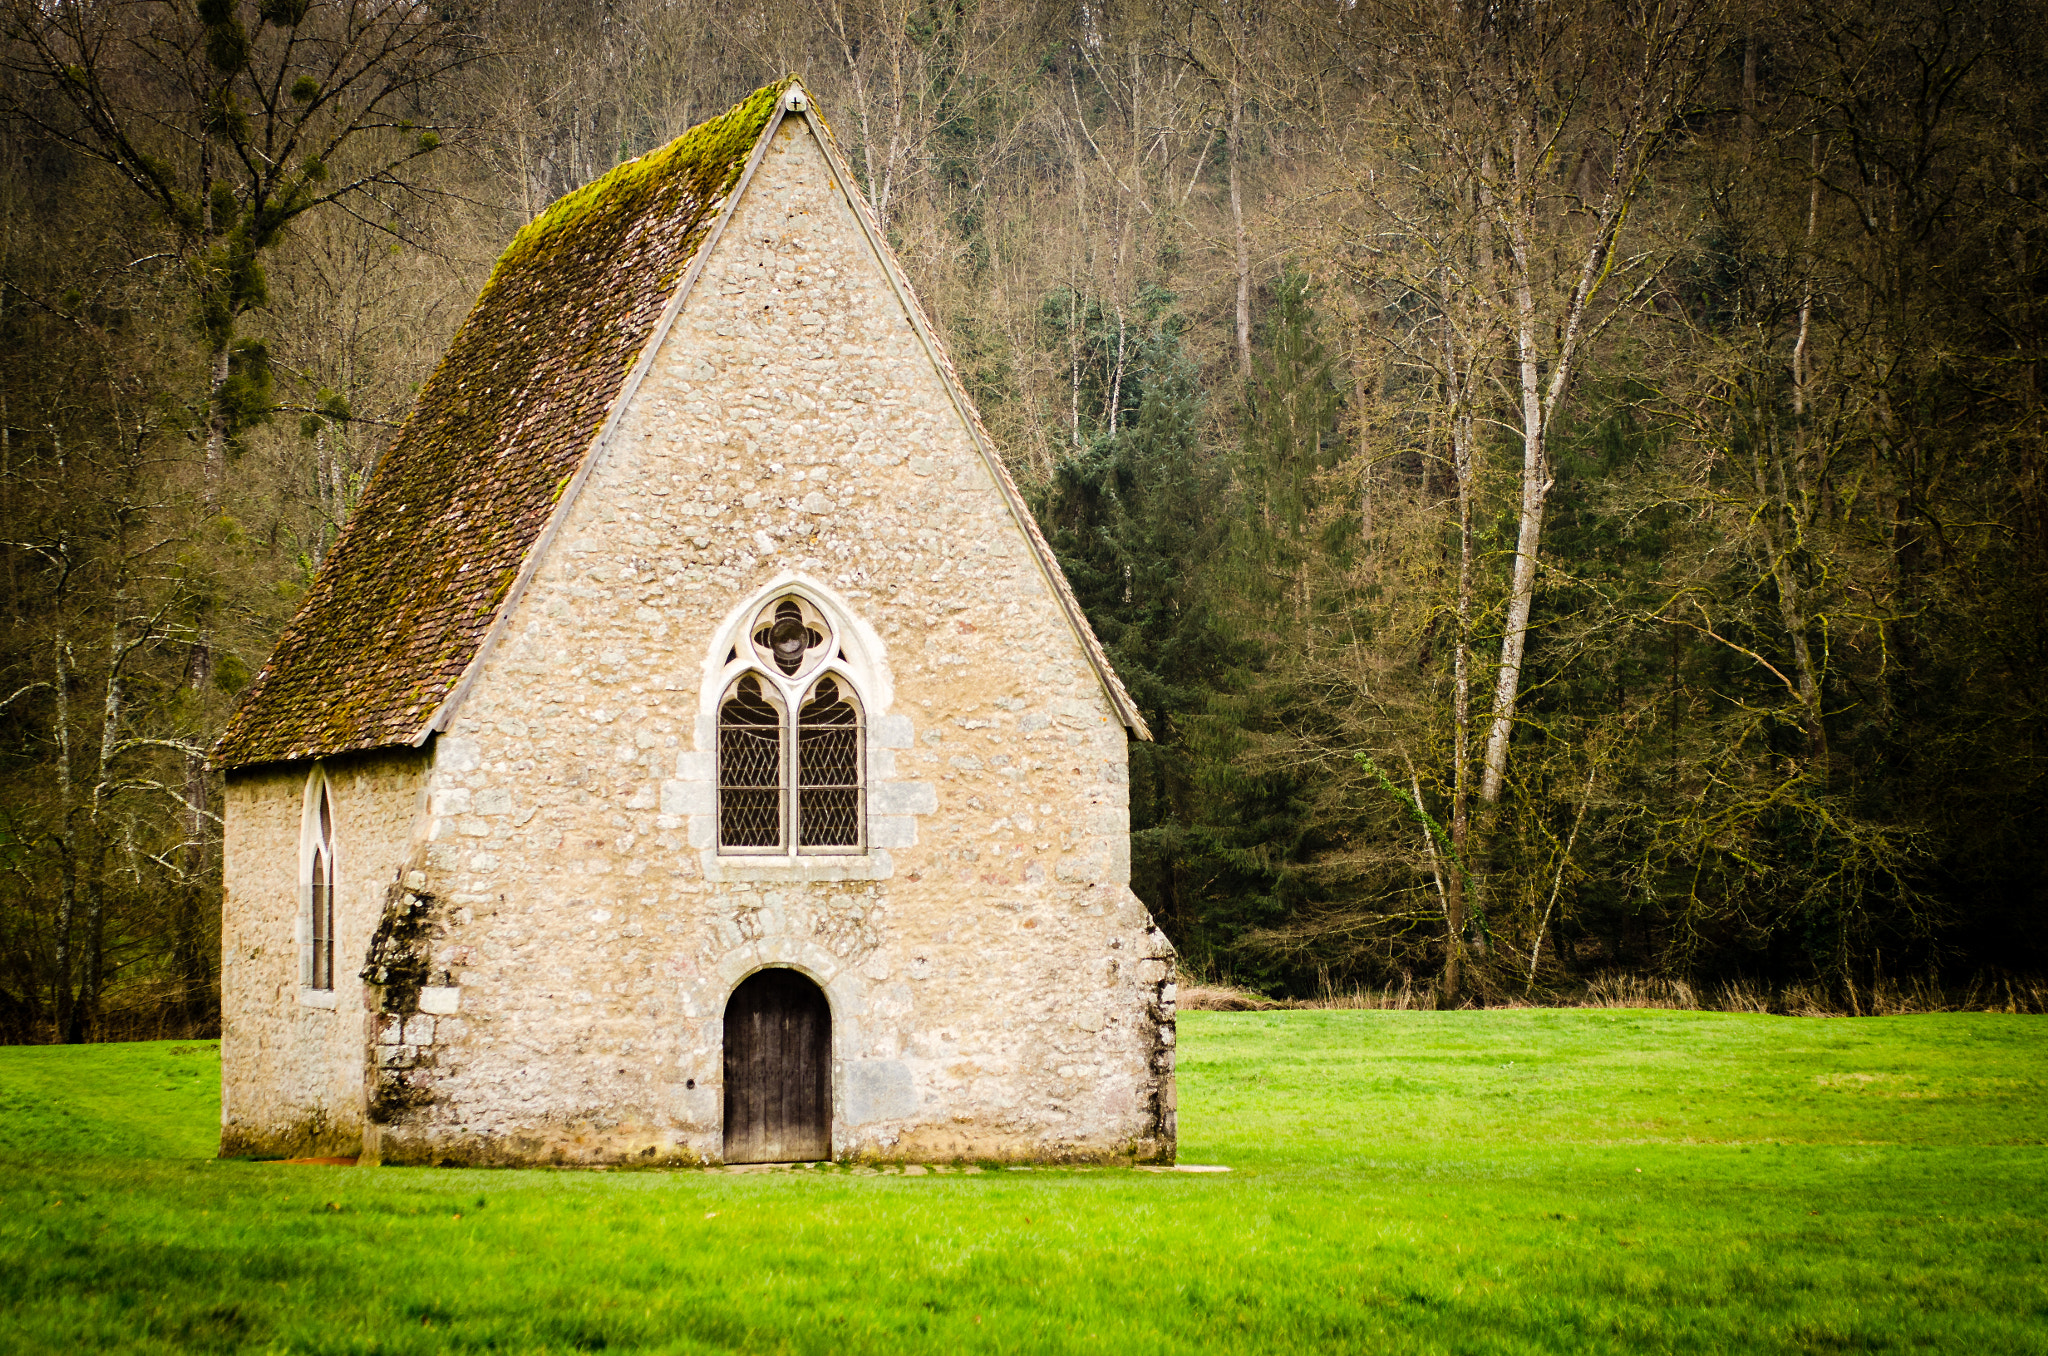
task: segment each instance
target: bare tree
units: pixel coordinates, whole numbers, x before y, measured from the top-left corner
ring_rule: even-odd
[[[1516,540],[1478,790],[1482,802],[1497,803],[1504,787],[1534,604],[1545,514],[1555,475],[1547,444],[1592,341],[1652,286],[1662,260],[1654,250],[1631,249],[1624,232],[1671,134],[1709,70],[1707,56],[1718,33],[1719,0],[1665,0],[1642,7],[1589,0],[1483,9],[1424,1],[1367,7],[1333,28],[1356,78],[1384,93],[1373,109],[1392,123],[1364,141],[1358,177],[1368,198],[1387,209],[1381,219],[1438,261],[1446,276],[1489,312],[1506,348],[1482,370],[1495,387],[1499,418],[1521,442]],[[1452,230],[1444,214],[1471,215],[1475,230]],[[1431,243],[1450,238],[1466,242],[1455,257]],[[1417,153],[1388,156],[1384,148],[1406,144]]]
[[[188,280],[207,372],[200,417],[201,499],[208,517],[222,512],[229,443],[270,414],[272,381],[266,345],[237,337],[241,319],[268,299],[262,258],[301,216],[332,208],[399,231],[403,196],[414,190],[410,167],[440,147],[440,132],[421,127],[427,89],[466,59],[456,34],[403,0],[204,0],[194,9],[166,0],[116,6],[8,0],[0,18],[0,67],[9,75],[0,114],[100,163],[161,217]],[[188,875],[195,884],[205,878],[211,784],[197,752],[187,760]],[[215,626],[201,595],[185,679],[197,709],[213,683]],[[196,894],[186,926],[200,927]]]

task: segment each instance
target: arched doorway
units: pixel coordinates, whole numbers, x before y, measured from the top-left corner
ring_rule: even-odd
[[[755,973],[740,984],[729,998],[724,1017],[724,1160],[728,1163],[816,1161],[830,1158],[830,1078],[831,1016],[824,992],[808,978],[790,969],[770,968]]]

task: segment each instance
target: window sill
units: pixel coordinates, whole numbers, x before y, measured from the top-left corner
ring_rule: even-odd
[[[893,876],[893,864],[887,851],[876,850],[855,854],[807,854],[795,856],[748,855],[742,854],[722,855],[712,848],[700,853],[706,880],[713,882],[795,883],[880,880]]]
[[[318,989],[302,986],[298,990],[297,1001],[299,1006],[317,1009],[334,1010],[338,1007],[336,991],[332,989]]]

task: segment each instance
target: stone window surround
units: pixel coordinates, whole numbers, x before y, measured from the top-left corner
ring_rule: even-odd
[[[682,821],[707,881],[803,882],[889,879],[894,874],[889,849],[916,845],[918,818],[937,811],[936,788],[930,783],[900,780],[895,773],[895,750],[911,748],[915,728],[908,716],[891,713],[893,682],[881,638],[836,590],[801,572],[785,569],[728,611],[705,651],[692,749],[679,754],[676,778],[661,784],[662,816]],[[831,671],[850,685],[865,719],[867,851],[846,853],[796,852],[793,844],[786,855],[721,855],[716,841],[717,711],[728,685],[744,671],[761,668],[752,655],[748,630],[761,610],[780,595],[799,594],[831,623],[844,659],[818,666],[809,677]],[[725,656],[740,649],[744,657],[729,664]]]
[[[342,807],[323,763],[316,761],[309,771],[303,790],[299,857],[296,873],[298,900],[294,930],[297,981],[296,996],[297,1006],[319,1010],[336,1010],[336,988],[317,988],[307,982],[310,971],[313,923],[312,872],[313,855],[321,840],[317,814],[323,789],[326,793],[331,821],[326,848],[338,864],[343,830]],[[329,904],[336,930],[341,920],[341,910],[337,900],[330,898]],[[336,893],[343,878],[337,864],[329,864]],[[339,980],[339,949],[331,936],[328,945],[336,948],[337,976]]]
[[[866,685],[848,664],[833,656],[841,645],[838,621],[820,608],[827,629],[823,657],[786,675],[759,659],[760,645],[748,644],[761,617],[782,598],[796,597],[813,608],[818,608],[803,589],[786,589],[771,597],[745,631],[735,659],[724,666],[717,678],[720,694],[712,709],[718,717],[743,677],[755,676],[777,710],[781,767],[778,789],[784,844],[777,849],[718,843],[720,856],[775,862],[794,854],[805,856],[866,856],[868,712],[863,693]],[[800,713],[804,703],[828,675],[844,686],[856,715],[856,738],[861,767],[859,844],[803,848],[798,807],[802,782]],[[714,769],[718,754],[714,735]]]

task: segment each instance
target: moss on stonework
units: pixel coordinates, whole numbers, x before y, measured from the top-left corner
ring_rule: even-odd
[[[430,1054],[414,1058],[402,1067],[385,1067],[381,1060],[383,1023],[387,1020],[408,1021],[418,1014],[420,991],[431,982],[431,954],[436,934],[436,896],[395,884],[388,888],[387,902],[371,942],[360,977],[374,992],[373,1010],[378,1014],[368,1025],[365,1053],[365,1115],[372,1125],[383,1126],[400,1121],[434,1103],[435,1058]]]
[[[389,897],[369,947],[360,978],[378,990],[378,1012],[408,1016],[417,1011],[420,992],[429,982],[434,896],[417,894],[396,885],[389,887]]]
[[[223,1128],[219,1156],[223,1158],[241,1158],[261,1160],[352,1156],[360,1153],[363,1135],[360,1125],[336,1125],[324,1112],[316,1110],[295,1123],[261,1128],[242,1125],[230,1125]]]
[[[705,1167],[707,1162],[686,1146],[627,1141],[596,1147],[574,1157],[560,1147],[539,1151],[516,1136],[482,1136],[457,1132],[442,1134],[407,1132],[402,1129],[386,1129],[381,1133],[379,1154],[381,1165],[427,1167],[548,1167],[602,1171],[695,1169]]]
[[[367,1100],[365,1116],[374,1126],[387,1126],[432,1104],[434,1096],[424,1077],[407,1070],[378,1070],[374,1087]],[[394,1164],[401,1161],[386,1156],[383,1161]]]

